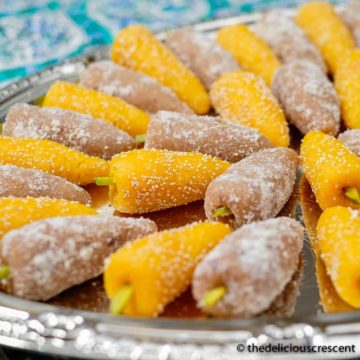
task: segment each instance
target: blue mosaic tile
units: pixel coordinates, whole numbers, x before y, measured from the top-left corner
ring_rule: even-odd
[[[120,29],[132,23],[139,22],[149,26],[154,32],[183,25],[190,24],[218,17],[228,16],[276,7],[284,7],[297,5],[305,0],[160,0],[156,1],[150,0],[0,0],[0,82],[7,82],[39,70],[46,66],[78,53],[87,46],[94,45],[109,44]]]
[[[88,38],[85,32],[68,17],[65,13],[60,10],[52,10],[47,8],[43,11],[24,15],[13,15],[4,17],[0,17],[0,55],[0,79],[5,79],[4,73],[14,73],[14,70],[25,72],[32,72],[40,66],[65,58],[79,52],[87,42]]]
[[[21,13],[27,11],[31,11],[49,6],[52,2],[48,0],[1,0],[0,5],[0,17],[1,15],[12,14],[16,14]]]

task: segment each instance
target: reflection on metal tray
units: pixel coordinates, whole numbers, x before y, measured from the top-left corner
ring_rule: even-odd
[[[298,299],[295,314],[290,320],[281,320],[269,317],[262,317],[245,320],[197,319],[173,318],[146,319],[123,317],[113,317],[106,314],[72,309],[58,306],[60,300],[53,305],[31,302],[0,293],[0,344],[16,348],[32,350],[65,356],[82,357],[96,359],[112,358],[123,359],[180,359],[231,359],[248,358],[250,354],[237,352],[236,346],[250,340],[258,344],[269,342],[286,344],[347,345],[357,344],[360,352],[360,312],[326,315],[321,313],[314,267],[314,256],[307,240],[304,249],[304,273],[301,285],[301,293]],[[29,102],[43,95],[51,84],[58,79],[76,81],[87,63],[108,58],[109,49],[105,47],[93,49],[78,57],[10,85],[0,92],[0,119],[4,118],[10,106],[17,102]],[[223,26],[235,23],[250,23],[258,19],[258,13],[194,25],[197,31],[213,32]],[[303,220],[299,204],[296,210],[297,220]],[[313,353],[310,358],[319,358],[323,355]],[[309,357],[309,354],[297,354],[298,357]],[[276,357],[287,359],[286,353]],[[263,354],[258,354],[256,358],[262,358]],[[342,354],[349,357],[356,354]],[[62,304],[66,303],[63,296]]]

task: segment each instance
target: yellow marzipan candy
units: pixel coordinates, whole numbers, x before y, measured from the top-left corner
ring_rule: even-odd
[[[154,78],[163,85],[171,89],[175,94],[198,114],[206,114],[210,109],[210,101],[207,93],[204,87],[198,78],[163,44],[145,27],[140,25],[130,25],[124,29],[117,35],[112,48],[112,58],[114,62],[144,73]]]
[[[150,115],[132,105],[129,104],[122,100],[92,89],[85,88],[77,84],[60,81],[56,81],[49,89],[43,102],[43,107],[55,107],[73,111],[92,116],[97,119],[106,121],[134,136],[144,134],[150,121]]]
[[[164,150],[139,149],[123,153],[112,158],[110,165],[110,177],[113,183],[109,188],[110,201],[118,211],[126,213],[142,213],[164,209],[186,204],[204,198],[206,188],[211,181],[225,171],[231,164],[216,158],[198,153],[188,152],[180,152]]]
[[[317,202],[322,210],[335,206],[345,206],[355,208],[360,208],[360,198],[358,204],[355,195],[352,200],[352,194],[355,190],[360,191],[360,159],[341,142],[333,137],[318,131],[312,131],[303,138],[300,152],[301,160],[305,175],[308,180],[315,195]]]
[[[74,216],[83,215],[96,215],[97,213],[95,209],[77,202],[60,199],[56,199],[43,197],[37,198],[28,197],[24,198],[8,197],[0,197],[0,237],[12,230],[17,229],[30,223],[39,220],[54,217]]]
[[[338,206],[338,207],[329,208],[323,212],[319,219],[317,227],[317,237],[319,244],[322,259],[325,264],[326,270],[330,277],[338,295],[347,303],[355,308],[360,309],[360,235],[360,211]]]
[[[336,13],[332,5],[325,2],[310,2],[301,6],[299,9],[295,19],[298,24],[309,38],[319,50],[323,56],[332,74],[336,71],[337,67],[342,61],[343,57],[346,52],[355,48],[354,40],[351,33]]]
[[[232,55],[243,68],[252,72],[262,77],[268,86],[271,86],[273,75],[280,65],[279,61],[268,45],[247,27],[246,25],[238,24],[222,28],[217,35],[217,42],[226,50],[232,54]]]
[[[128,287],[133,290],[122,313],[126,315],[132,315],[154,317],[161,313],[165,306],[187,289],[191,282],[193,272],[196,266],[208,252],[218,244],[231,230],[229,226],[221,223],[201,222],[170,230],[159,232],[127,244],[111,256],[110,261],[104,272],[104,283],[106,292],[109,298],[113,300],[121,288]]]
[[[341,63],[339,64],[335,73],[335,87],[340,98],[342,117],[347,127],[352,129],[356,128],[360,129],[360,50],[356,49],[348,52],[343,55]]]
[[[210,92],[211,99],[213,106],[222,117],[234,122],[238,122],[250,127],[256,128],[260,133],[266,137],[276,146],[288,147],[290,141],[289,136],[289,131],[285,116],[280,106],[262,79],[256,75],[247,71],[237,70],[226,74],[219,78],[213,85]]]
[[[93,183],[95,177],[103,176],[107,176],[109,171],[109,165],[107,161],[97,157],[87,155],[50,140],[28,139],[6,137],[0,136],[0,165],[15,165],[20,167],[36,169],[65,178],[69,181],[79,185],[83,185]]]

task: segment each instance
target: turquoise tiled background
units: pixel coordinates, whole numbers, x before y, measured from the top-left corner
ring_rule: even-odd
[[[247,12],[255,11],[278,6],[289,6],[305,2],[300,0],[258,0],[254,1],[236,0],[125,0],[55,0],[0,0],[0,85],[4,85],[8,82],[27,75],[65,58],[79,53],[87,46],[99,44],[109,44],[120,28],[134,22],[140,22],[151,27],[154,31],[158,31],[181,25]]]

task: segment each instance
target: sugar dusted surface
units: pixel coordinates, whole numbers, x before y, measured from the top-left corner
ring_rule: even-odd
[[[234,122],[238,122],[257,129],[272,142],[275,146],[288,146],[289,138],[289,131],[284,114],[277,100],[261,78],[252,73],[244,71],[234,71],[224,75],[215,82],[210,92],[212,104],[216,111],[224,118]]]
[[[302,248],[304,233],[302,226],[294,220],[282,217],[246,225],[229,235],[205,257],[203,261],[197,266],[193,278],[193,293],[200,306],[205,292],[217,286],[225,286],[227,291],[224,297],[215,305],[211,308],[203,310],[219,316],[253,316],[267,309],[275,298],[279,295],[290,280],[297,267],[298,258]]]
[[[340,99],[342,115],[342,119],[345,124],[346,128],[355,129],[360,129],[360,70],[360,49],[356,49],[351,51],[346,52],[342,58],[341,64],[338,67],[334,77],[335,81],[334,83]]]
[[[209,89],[214,81],[226,72],[238,69],[239,66],[231,54],[221,47],[215,40],[210,38],[207,34],[202,33],[188,29],[180,29],[172,32],[166,40],[166,44],[171,48],[182,62],[189,67],[190,70],[202,81],[205,86]]]
[[[308,3],[304,3],[298,10],[296,17],[296,21],[301,27],[312,42],[321,52],[323,57],[326,62],[331,73],[336,73],[338,65],[341,65],[344,53],[355,48],[354,40],[350,32],[337,14],[333,5],[327,2],[310,2]]]
[[[357,1],[352,0],[344,4],[343,10],[339,12],[340,17],[351,31],[357,46],[358,48],[360,45],[360,5],[358,1]]]
[[[255,129],[254,129],[219,118],[208,116],[191,116],[173,112],[161,111],[152,117],[148,130],[145,144],[145,148],[165,149],[179,151],[193,151],[202,153],[217,157],[230,162],[235,162],[263,148],[271,147],[271,143]]]
[[[154,78],[163,85],[172,89],[179,99],[183,101],[197,113],[201,114],[208,113],[210,106],[209,99],[204,87],[196,76],[165,46],[148,30],[144,27],[140,25],[131,25],[120,32],[116,38],[112,50],[112,57],[115,62],[119,63],[135,70],[140,71]]]
[[[194,142],[192,136],[191,132],[185,134],[181,134],[179,133],[175,134],[174,138],[177,138],[182,139],[184,137],[188,138],[192,141],[190,142]],[[127,93],[131,92],[131,89],[129,88],[124,88],[123,90],[124,96]],[[86,257],[86,250],[80,257],[83,255]],[[264,261],[266,261],[266,258],[264,254],[263,262]],[[135,180],[134,184],[137,185],[137,183]],[[203,135],[203,133],[199,133],[202,135]],[[195,143],[194,147],[196,145]],[[253,139],[248,139],[251,140]],[[241,125],[240,126],[241,128]]]
[[[101,119],[111,124],[133,136],[143,134],[146,130],[147,125],[150,120],[148,114],[128,103],[122,100],[98,91],[84,87],[78,84],[62,81],[56,81],[49,89],[43,101],[43,107],[55,107],[73,111],[92,116],[97,119]]]
[[[14,197],[0,197],[0,238],[7,232],[21,227],[31,222],[46,218],[61,216],[92,215],[97,213],[96,211],[88,206],[79,203],[75,201],[69,201],[62,199],[57,199],[45,197],[41,197],[37,198],[31,197],[18,198]]]
[[[41,108],[36,106],[25,104],[15,104],[9,111],[4,126],[4,135],[22,138],[41,139],[46,139],[55,141],[90,155],[98,156],[108,159],[113,155],[125,150],[129,150],[134,147],[134,140],[127,133],[104,121],[96,119],[90,116],[71,111],[58,108]]]
[[[2,259],[11,267],[12,277],[12,288],[17,296],[39,300],[45,300],[55,295],[68,287],[78,284],[95,277],[102,273],[104,261],[110,254],[126,242],[146,235],[156,230],[155,224],[149,220],[143,219],[124,218],[103,216],[80,216],[78,217],[60,217],[37,221],[17,230],[12,231],[5,235],[2,241]]]
[[[126,245],[115,254],[105,272],[105,284],[107,278],[114,277],[117,284],[131,283],[135,291],[135,312],[131,315],[155,316],[163,310],[165,305],[169,303],[186,290],[190,283],[192,274],[195,267],[214,246],[229,232],[228,228],[221,224],[203,222],[205,223],[195,223],[175,229],[160,232]],[[150,275],[147,279],[151,286],[145,293],[141,283],[143,279],[133,274],[141,274],[143,272]],[[151,312],[148,305],[141,305],[147,301],[151,304]],[[148,313],[141,313],[145,307]],[[134,273],[130,273],[132,268]]]
[[[112,159],[110,175],[114,177],[117,189],[111,188],[112,205],[120,211],[127,213],[139,213],[159,210],[181,205],[204,198],[206,188],[210,181],[227,169],[229,164],[213,157],[196,153],[168,151],[164,150],[142,149],[120,154]]]
[[[320,130],[335,136],[339,130],[340,124],[340,109],[339,100],[334,87],[318,66],[313,63],[306,60],[296,60],[281,66],[277,71],[273,79],[272,88],[273,92],[283,107],[285,113],[290,122],[296,126],[303,134],[313,130]]]
[[[344,302],[356,309],[359,307],[358,267],[358,257],[360,249],[360,244],[358,235],[360,230],[360,218],[358,210],[342,207],[332,207],[323,212],[317,224],[317,237],[321,254],[321,258],[324,262],[327,273],[330,277],[337,293]]]
[[[61,144],[49,140],[29,139],[16,138],[0,136],[0,149],[2,156],[0,160],[0,165],[14,165],[22,167],[36,169],[65,178],[69,181],[78,184],[84,184],[93,183],[95,176],[108,176],[108,163],[104,160],[97,157],[93,157],[69,148]]]
[[[43,172],[38,170],[21,168],[13,165],[0,165],[0,174],[1,172],[0,182],[3,178],[13,179],[11,180],[16,181],[20,178],[22,180],[21,178],[26,175],[27,177],[26,179],[29,190],[36,192],[40,191],[45,193],[47,191],[51,190],[51,184],[45,179],[49,177],[53,177],[53,175],[47,174]],[[1,184],[0,189],[0,196],[6,191],[5,184]],[[69,182],[68,184],[74,188],[74,189],[79,188],[74,184]],[[26,172],[23,171],[26,170]]]
[[[244,224],[254,221],[267,219],[276,216],[285,204],[291,195],[294,187],[298,162],[296,153],[292,150],[285,148],[275,148],[273,149],[268,149],[255,153],[235,164],[225,172],[210,183],[205,196],[205,209],[207,217],[212,220],[219,220],[214,218],[212,214],[213,210],[225,206],[229,208],[234,215],[227,220],[234,227],[238,227]]]
[[[302,141],[301,152],[301,159],[305,175],[310,184],[318,202],[320,207],[324,210],[328,207],[340,205],[357,208],[358,206],[344,196],[343,189],[348,186],[355,186],[360,190],[360,159],[352,152],[340,141],[328,135],[318,132],[313,132],[306,135]]]
[[[100,61],[90,65],[81,76],[80,82],[83,86],[97,90],[112,96],[120,98],[142,109],[151,113],[155,113],[160,110],[168,110],[177,111],[190,114],[194,112],[183,102],[179,100],[173,91],[169,88],[164,86],[155,79],[143,73],[132,70],[108,61]]]
[[[360,157],[360,129],[350,129],[352,130],[347,130],[343,133],[339,134],[338,139],[339,140],[345,144],[348,148],[358,156]]]
[[[320,68],[322,72],[326,73],[326,66],[318,49],[312,44],[303,31],[294,21],[279,10],[272,10],[264,15],[255,25],[253,28],[254,32],[268,44],[283,63],[287,63],[296,60],[307,60],[312,62]]]
[[[26,196],[39,197],[44,196],[78,201],[87,204],[91,204],[91,199],[89,194],[82,188],[60,177],[45,173],[39,170],[29,169],[19,167],[12,165],[0,165],[0,196],[10,196],[21,197]]]

